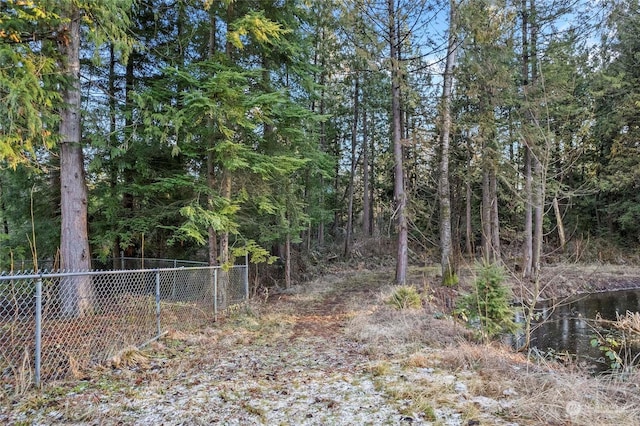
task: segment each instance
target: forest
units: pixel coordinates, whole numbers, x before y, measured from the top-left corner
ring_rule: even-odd
[[[443,284],[455,284],[460,263],[474,259],[507,264],[533,280],[544,263],[592,261],[619,263],[638,252],[640,242],[640,9],[638,0],[284,0],[4,0],[0,6],[0,270],[40,259],[65,270],[89,270],[94,258],[104,261],[121,256],[189,259],[224,265],[249,252],[253,263],[274,263],[288,287],[309,260],[365,258],[370,252],[393,257],[396,283],[405,283],[408,263],[441,263]]]

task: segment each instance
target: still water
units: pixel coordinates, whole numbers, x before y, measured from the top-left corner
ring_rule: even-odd
[[[625,315],[627,311],[640,312],[640,289],[605,292],[578,296],[565,300],[546,301],[536,306],[537,310],[540,314],[540,318],[532,333],[531,345],[541,351],[546,353],[550,348],[557,353],[567,352],[576,355],[578,360],[590,362],[598,369],[606,369],[610,361],[605,361],[600,350],[591,346],[591,339],[595,336],[594,321],[598,313],[603,319],[616,320],[616,314]]]

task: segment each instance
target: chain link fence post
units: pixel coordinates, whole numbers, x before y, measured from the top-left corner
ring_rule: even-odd
[[[217,290],[218,268],[216,267],[215,266],[213,270],[214,274],[213,287],[214,317],[214,322],[217,322],[218,304]]]
[[[173,273],[172,289],[171,294],[171,300],[175,300],[176,298],[177,284],[177,260],[174,260],[173,265],[174,270]]]
[[[249,299],[249,257],[248,250],[245,256],[245,262],[244,279],[245,299],[247,302]]]
[[[160,319],[161,313],[161,309],[160,302],[161,298],[160,291],[160,271],[156,269],[155,274],[155,288],[156,310],[157,337],[159,338],[161,335],[161,323]]]
[[[42,277],[40,276],[36,281],[35,306],[35,344],[34,363],[35,377],[34,376],[35,386],[39,388],[41,383],[41,362],[42,340]]]

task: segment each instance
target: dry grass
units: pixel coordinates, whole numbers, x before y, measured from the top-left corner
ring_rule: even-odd
[[[627,311],[625,315],[619,315],[616,321],[612,325],[616,328],[626,333],[629,333],[633,336],[640,337],[640,312],[633,312]]]
[[[366,306],[361,300],[359,310],[348,322],[345,333],[350,337],[368,346],[371,353],[398,353],[415,352],[416,345],[425,345],[440,347],[456,341],[467,332],[450,318],[437,319],[430,313],[432,309],[428,306],[421,309],[408,309],[398,310],[386,303],[394,291],[393,286],[382,289]]]
[[[406,367],[415,368],[424,368],[428,367],[432,365],[432,357],[424,352],[415,352],[408,357],[404,364]]]
[[[124,368],[139,367],[145,369],[149,368],[149,357],[142,352],[136,347],[128,347],[121,351],[117,354],[110,360],[109,365],[113,368],[120,369]]]
[[[516,396],[509,407],[508,416],[523,424],[622,425],[640,425],[640,397],[637,393],[637,385],[629,381],[621,381],[568,371],[561,366],[555,365],[551,368],[531,363],[522,355],[498,346],[465,344],[449,348],[443,355],[442,365],[454,370],[468,369],[475,372],[473,386],[469,388],[469,392],[497,399],[512,394]]]
[[[366,346],[371,357],[386,360],[372,365],[370,373],[379,378],[379,386],[408,411],[423,412],[425,418],[430,417],[433,409],[430,404],[437,403],[437,407],[456,407],[464,419],[486,419],[487,411],[494,411],[502,417],[523,425],[553,424],[592,425],[640,425],[640,401],[638,376],[617,380],[594,377],[549,361],[544,364],[534,363],[525,356],[499,344],[479,345],[465,340],[466,331],[451,319],[435,319],[429,312],[438,311],[432,305],[419,310],[396,310],[385,303],[394,288],[385,288],[348,322],[346,333]],[[398,380],[392,379],[399,374],[384,367],[384,374],[380,374],[381,366],[386,367],[394,363],[401,365],[408,377],[420,370],[447,372],[455,377],[452,382],[435,378]],[[462,381],[468,403],[460,405],[452,384]],[[635,325],[637,316],[626,316],[624,326],[628,328]]]

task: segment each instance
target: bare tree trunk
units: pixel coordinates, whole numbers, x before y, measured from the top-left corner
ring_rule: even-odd
[[[532,258],[533,272],[534,277],[537,277],[540,271],[543,239],[544,202],[544,179],[542,169],[542,163],[534,155],[533,168],[533,173],[535,177],[534,181],[533,196],[533,237],[533,254]]]
[[[317,241],[318,245],[322,247],[325,241],[325,224],[324,215],[322,215],[318,224],[317,237]],[[321,122],[320,129],[321,135],[320,137],[321,151],[324,151],[325,141],[325,135],[326,127],[324,122]],[[324,207],[324,177],[320,174],[320,205]],[[322,100],[320,110],[322,115],[324,109],[323,104]]]
[[[560,247],[563,252],[565,250],[566,240],[563,222],[562,218],[562,214],[561,214],[557,197],[554,197],[552,201],[555,215],[556,219],[556,223],[558,230],[558,234]]]
[[[127,112],[125,115],[124,132],[127,139],[132,137],[132,130],[134,126],[134,122],[132,112],[134,103],[133,98],[135,87],[135,64],[136,52],[132,51],[128,57],[125,69],[125,101]],[[121,205],[125,215],[132,218],[135,207],[135,199],[134,195],[130,190],[133,186],[136,172],[133,169],[133,165],[129,165],[124,167],[122,174],[123,183],[126,190],[122,195]],[[136,250],[133,241],[129,241],[128,245],[122,248],[122,252],[124,256],[132,257],[136,255]],[[133,160],[129,163],[133,164]],[[129,156],[128,152],[126,155]]]
[[[210,148],[207,152],[207,185],[209,192],[207,196],[207,209],[214,209],[214,193],[216,185],[215,155],[213,149],[217,142],[216,136],[212,135],[210,139]],[[217,232],[211,225],[208,229],[208,259],[210,267],[218,265],[218,249]],[[209,12],[210,25],[208,47],[208,58],[212,60],[216,52],[216,16],[212,7]],[[207,118],[207,125],[209,129],[214,129],[213,119]]]
[[[221,233],[220,240],[220,253],[219,255],[221,264],[224,264],[230,261],[229,248],[229,230],[225,230]],[[231,193],[232,185],[230,173],[231,172],[225,171],[222,180],[222,196],[227,202],[231,202]]]
[[[442,284],[447,285],[456,284],[458,280],[454,263],[452,259],[451,210],[449,171],[450,132],[452,123],[451,114],[451,98],[453,83],[453,71],[457,46],[455,23],[455,2],[450,0],[450,17],[447,56],[444,74],[442,104],[442,115],[440,139],[441,156],[440,163],[440,173],[438,189],[440,212],[440,237]]]
[[[533,220],[532,207],[533,203],[532,194],[532,178],[531,155],[531,151],[528,145],[524,147],[524,207],[525,211],[524,236],[522,267],[522,274],[524,278],[532,278],[533,245]]]
[[[497,174],[495,168],[491,168],[490,177],[491,210],[491,224],[492,254],[493,262],[500,262],[501,260],[500,228],[499,217],[499,209],[497,183]]]
[[[369,223],[370,235],[374,236],[376,231],[375,218],[376,218],[375,211],[375,171],[376,173],[375,164],[375,139],[373,133],[370,137],[370,147],[369,151],[371,157],[369,161],[370,165],[370,173],[369,186],[370,194],[369,198],[370,208]],[[372,118],[372,128],[375,128],[374,116]]]
[[[524,278],[532,278],[533,270],[533,217],[532,208],[533,204],[532,181],[532,141],[530,136],[531,114],[530,110],[526,104],[528,100],[529,86],[529,54],[530,56],[528,36],[529,12],[527,6],[527,0],[522,0],[522,88],[526,111],[524,114],[525,119],[523,132],[524,138],[524,207],[525,211],[524,226],[524,238],[522,268],[522,274]]]
[[[483,258],[484,262],[489,263],[493,262],[491,243],[492,239],[491,220],[491,207],[490,180],[488,166],[487,164],[483,164],[482,181],[482,201],[481,210],[482,242]],[[487,158],[483,161],[486,162]]]
[[[291,237],[289,231],[286,236],[285,247],[285,287],[290,288],[292,283],[291,276],[291,267],[292,269],[291,260]]]
[[[117,107],[116,100],[118,96],[116,88],[116,72],[115,68],[117,61],[113,42],[109,47],[109,73],[108,77],[109,115],[109,147],[114,148],[119,144],[116,136],[117,128]],[[117,187],[119,178],[118,169],[114,158],[111,158],[110,169],[110,194],[113,199],[118,199]],[[119,235],[116,235],[112,244],[111,253],[112,262],[111,266],[113,270],[119,269],[120,239]]]
[[[209,209],[214,209],[213,198],[213,192],[216,186],[215,166],[215,162],[213,150],[209,150],[207,153],[207,185],[210,192],[207,197],[207,204]],[[217,232],[211,225],[208,229],[208,259],[210,267],[218,265],[218,249]],[[207,125],[213,125],[210,121]],[[215,141],[211,142],[215,144]]]
[[[84,167],[84,160],[81,139],[81,123],[80,64],[79,56],[80,46],[80,17],[78,9],[73,7],[68,13],[69,20],[58,39],[58,48],[63,61],[61,65],[68,82],[62,91],[63,106],[60,112],[60,172],[61,194],[61,241],[60,248],[62,269],[72,271],[85,271],[91,269],[91,258],[88,238],[87,211],[88,198]],[[90,277],[79,276],[63,280],[61,287],[63,313],[68,316],[83,316],[90,313],[93,307],[94,291]]]
[[[357,134],[359,114],[359,79],[357,75],[355,77],[354,97],[352,130],[351,141],[351,155],[350,178],[348,192],[348,205],[347,218],[346,235],[344,249],[344,256],[348,257],[350,253],[353,228],[353,204],[356,164]]]
[[[232,187],[231,172],[225,167],[221,167],[221,172],[222,179],[220,192],[223,199],[227,202],[231,203],[231,195]],[[220,246],[219,251],[219,260],[220,264],[227,264],[230,260],[229,248],[230,242],[229,240],[230,236],[228,230],[222,230],[219,241]],[[227,27],[232,24],[234,16],[234,2],[228,2],[226,10]],[[228,59],[231,63],[233,60],[233,46],[228,37],[225,47],[225,53]],[[224,293],[226,296],[226,285],[224,288]]]
[[[398,37],[396,30],[396,13],[394,0],[388,0],[387,4],[388,8],[391,69],[392,91],[392,139],[394,155],[394,190],[395,212],[397,223],[397,232],[398,236],[397,245],[396,274],[395,280],[397,284],[405,284],[408,266],[408,228],[406,214],[407,197],[404,187],[403,148],[402,150],[401,129],[400,90],[400,75],[399,64],[397,59]]]
[[[467,254],[471,260],[474,256],[474,241],[472,225],[472,193],[471,182],[467,179],[465,184],[466,188],[465,213],[465,219],[466,248]]]
[[[368,132],[367,113],[366,109],[363,109],[362,117],[363,125],[363,141],[362,146],[363,166],[363,205],[362,228],[363,237],[368,237],[371,235],[370,218],[370,212],[371,208],[370,203],[370,197],[369,188],[370,184],[369,177]]]
[[[540,273],[543,239],[544,204],[545,200],[546,174],[545,172],[548,159],[546,157],[546,151],[540,143],[537,150],[533,151],[532,159],[533,175],[532,199],[533,207],[533,228],[532,273],[536,280]],[[536,7],[535,0],[530,0],[531,15],[533,19],[530,26],[530,56],[532,65],[531,68],[531,82],[534,86],[538,81],[537,65],[537,33],[538,29],[536,19]],[[532,123],[538,123],[537,111],[532,108]]]
[[[4,188],[2,180],[0,180],[0,216],[2,219],[2,232],[5,236],[9,237],[9,225],[7,217],[6,200],[6,196],[4,192]]]
[[[473,194],[471,184],[471,177],[470,177],[472,153],[472,147],[470,139],[468,137],[467,148],[467,174],[465,178],[466,194],[465,200],[466,208],[465,214],[466,220],[466,246],[467,254],[471,260],[475,257],[474,249],[475,243],[474,244],[475,239],[473,234],[472,221],[472,200]]]
[[[325,80],[326,80],[324,68],[325,68],[325,60],[323,54],[321,62],[320,87],[321,85],[320,104],[320,115],[324,115],[325,111]],[[321,216],[318,226],[318,232],[317,239],[318,245],[322,247],[324,245],[325,237],[325,222],[324,215]],[[320,124],[320,151],[325,153],[326,147],[326,123],[324,119]],[[324,178],[321,173],[320,178],[320,205],[324,207]],[[324,28],[321,34],[324,40],[325,35]]]

